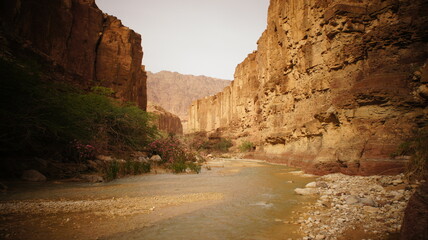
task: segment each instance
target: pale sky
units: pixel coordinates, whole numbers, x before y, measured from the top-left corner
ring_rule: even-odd
[[[148,71],[157,72],[162,70],[175,71],[183,74],[202,75],[224,79],[233,80],[234,68],[244,60],[246,56],[257,48],[256,42],[266,27],[269,0],[120,0],[97,0],[96,3],[101,10],[122,20],[123,24],[142,35],[142,43],[144,54],[143,63]]]

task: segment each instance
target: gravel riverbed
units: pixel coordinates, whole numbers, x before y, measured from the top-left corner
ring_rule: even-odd
[[[305,211],[294,219],[294,223],[301,225],[300,229],[305,236],[304,240],[314,239],[318,240],[331,239],[395,239],[395,236],[400,230],[405,208],[410,197],[417,186],[408,184],[403,175],[389,176],[351,176],[340,174],[331,174],[320,177],[314,182],[307,184],[305,188],[299,188],[294,191],[298,194],[305,195],[318,195],[318,199],[314,205],[307,206]]]

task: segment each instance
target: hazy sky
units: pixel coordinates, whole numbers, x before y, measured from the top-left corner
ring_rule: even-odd
[[[142,35],[142,42],[144,54],[143,63],[148,71],[157,72],[162,70],[175,71],[185,74],[202,75],[232,80],[236,65],[243,61],[247,55],[256,49],[256,43],[261,34],[265,30],[269,0],[121,0],[96,0],[98,7],[105,12],[121,19],[124,25],[129,27]]]

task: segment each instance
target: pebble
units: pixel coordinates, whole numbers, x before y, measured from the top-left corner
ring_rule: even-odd
[[[316,235],[315,239],[318,240],[324,240],[325,238],[325,236],[323,235]]]

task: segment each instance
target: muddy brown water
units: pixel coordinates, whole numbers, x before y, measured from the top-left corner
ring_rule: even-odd
[[[297,217],[302,207],[315,201],[309,197],[299,196],[292,191],[297,187],[301,187],[315,179],[291,173],[297,169],[284,166],[244,160],[224,160],[220,159],[209,163],[211,170],[204,169],[201,174],[152,174],[121,179],[108,183],[93,184],[75,183],[51,183],[35,184],[9,183],[10,189],[8,193],[0,195],[0,207],[4,208],[4,213],[0,213],[0,238],[11,239],[174,239],[274,239],[284,239],[301,237],[298,233],[298,225],[288,224],[289,219]],[[87,206],[95,206],[98,215]],[[7,212],[13,205],[17,208]],[[57,206],[57,210],[53,211],[51,206]],[[46,202],[53,205],[44,206]],[[127,213],[120,214],[122,210]]]

